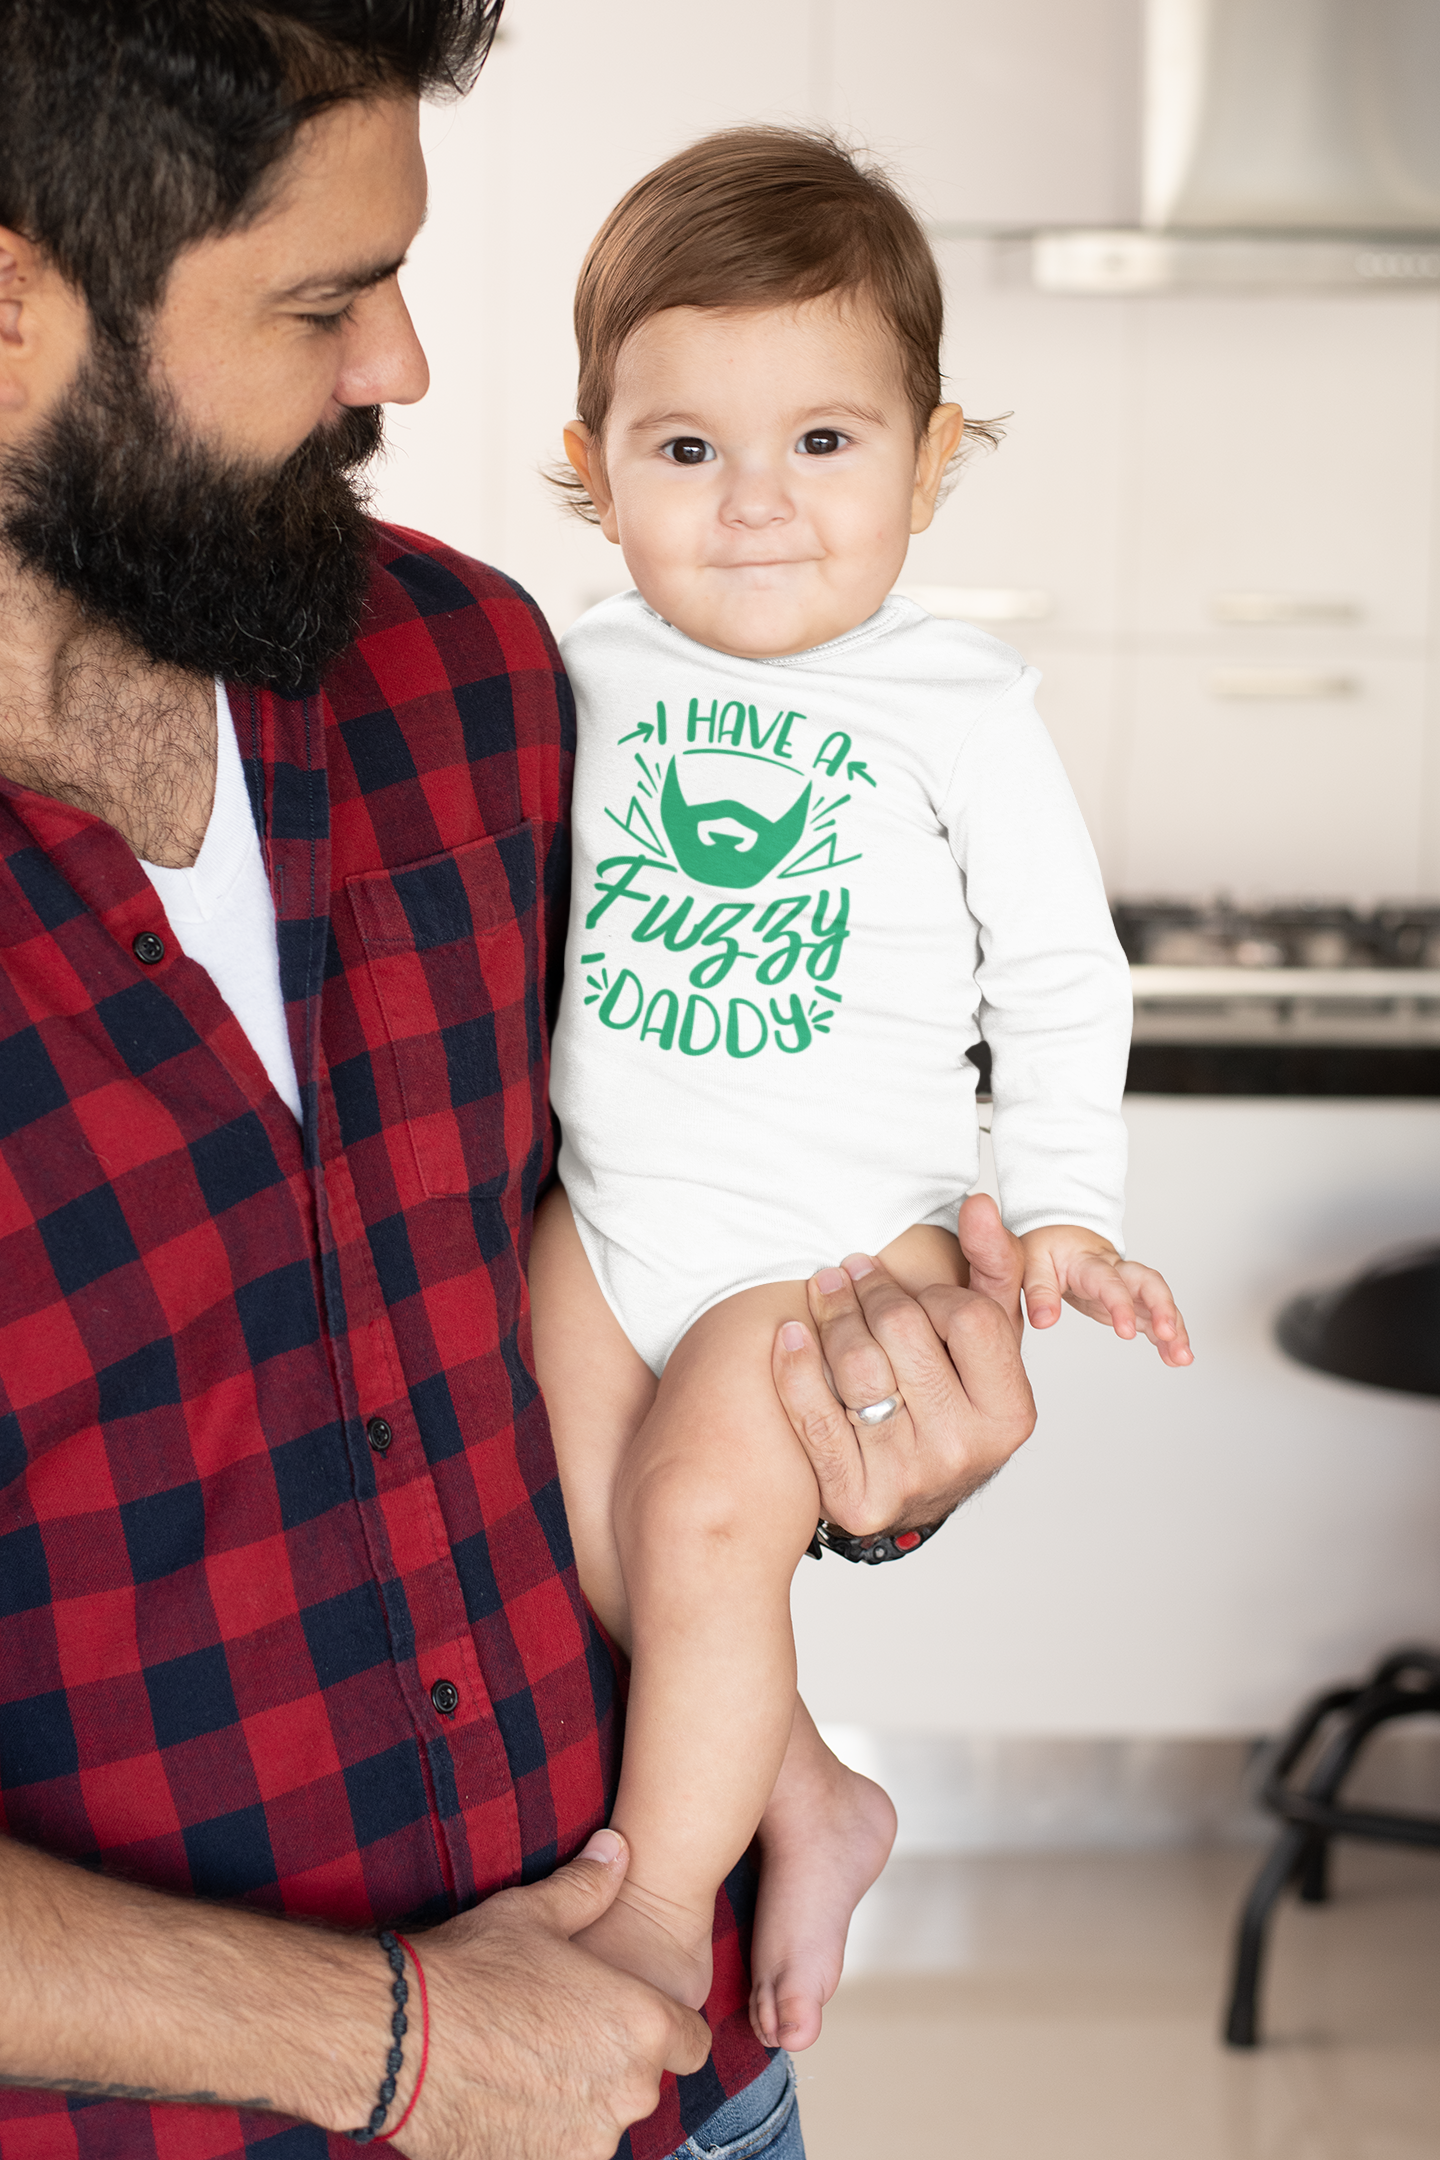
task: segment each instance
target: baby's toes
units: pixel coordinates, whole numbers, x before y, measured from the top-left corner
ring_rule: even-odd
[[[818,2039],[822,2024],[823,2001],[818,1989],[805,1986],[790,1975],[781,1973],[773,1984],[775,2037],[767,2041],[767,2045],[779,2045],[793,2052],[808,2048]]]
[[[759,1978],[754,1981],[749,2008],[750,2022],[755,2035],[762,2045],[772,2048],[778,2046],[776,2001],[773,1983],[769,1978]]]

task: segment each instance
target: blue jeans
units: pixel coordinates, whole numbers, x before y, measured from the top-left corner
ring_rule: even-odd
[[[780,2051],[759,2078],[713,2113],[670,2160],[805,2160],[793,2064],[787,2053]]]

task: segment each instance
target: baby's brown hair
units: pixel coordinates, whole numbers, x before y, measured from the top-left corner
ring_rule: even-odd
[[[918,444],[943,393],[939,361],[944,297],[932,251],[915,214],[883,171],[860,161],[827,132],[750,125],[713,133],[672,156],[633,186],[606,220],[587,253],[577,286],[574,319],[580,358],[577,414],[598,446],[612,398],[616,360],[628,336],[650,317],[675,306],[720,309],[785,306],[832,294],[866,296],[896,339]],[[551,475],[579,516],[596,523],[598,516],[579,477],[563,466]],[[995,445],[1001,432],[995,423],[966,419],[965,438]]]

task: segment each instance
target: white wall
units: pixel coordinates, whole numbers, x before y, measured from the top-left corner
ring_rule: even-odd
[[[975,241],[941,243],[951,308],[952,367],[962,396],[978,412],[1015,411],[1001,451],[973,466],[930,532],[913,543],[907,577],[917,583],[1048,588],[1055,604],[1047,621],[1005,632],[1046,672],[1041,704],[1086,812],[1113,892],[1188,894],[1227,888],[1241,898],[1331,897],[1365,902],[1440,893],[1440,736],[1435,707],[1438,298],[1431,295],[1068,299],[996,284],[987,248]],[[1354,621],[1310,627],[1222,628],[1213,613],[1217,596],[1256,590],[1348,605]],[[1335,698],[1236,699],[1215,694],[1227,673],[1309,669],[1353,686]]]

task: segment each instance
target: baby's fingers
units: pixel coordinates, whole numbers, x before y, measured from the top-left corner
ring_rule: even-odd
[[[1127,1280],[1138,1313],[1141,1330],[1154,1345],[1167,1365],[1180,1368],[1193,1362],[1193,1354],[1183,1319],[1165,1280],[1157,1271],[1136,1263],[1122,1263],[1121,1272]]]
[[[1112,1326],[1117,1335],[1128,1340],[1136,1335],[1136,1315],[1130,1292],[1114,1258],[1104,1252],[1086,1251],[1071,1256],[1066,1267],[1064,1298],[1075,1309],[1095,1321]]]
[[[1109,1322],[1118,1336],[1126,1340],[1133,1339],[1137,1331],[1136,1307],[1124,1277],[1114,1263],[1098,1255],[1086,1259],[1071,1271],[1072,1291],[1083,1309],[1089,1308],[1095,1318]]]

